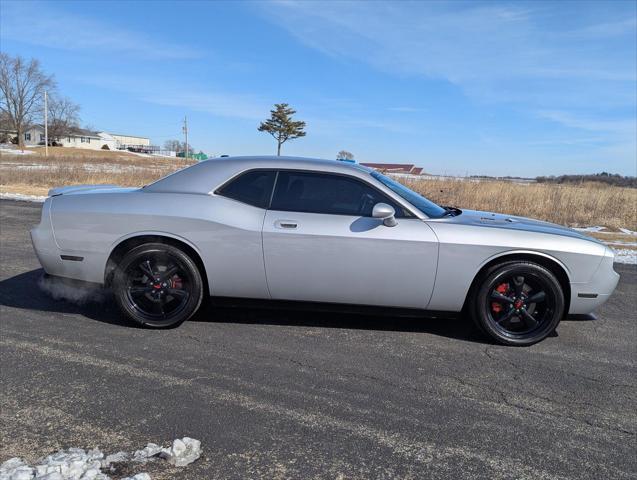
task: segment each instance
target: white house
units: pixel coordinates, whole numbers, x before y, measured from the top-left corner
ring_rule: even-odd
[[[108,146],[101,138],[98,133],[83,129],[74,129],[73,133],[69,133],[54,140],[63,147],[71,147],[96,150],[103,149],[105,145]]]
[[[106,150],[112,150],[125,149],[128,147],[150,147],[150,139],[145,137],[111,134],[107,132],[97,132],[79,128],[74,128],[62,137],[54,137],[49,134],[49,142],[54,142],[61,146],[97,150],[101,149]],[[44,145],[45,137],[43,125],[34,125],[26,130],[23,134],[25,146],[32,147],[40,145]],[[14,136],[18,133],[14,131],[5,131],[10,135]]]
[[[110,149],[114,148],[114,142],[112,148],[108,141],[102,139],[97,132],[79,128],[74,128],[72,131],[61,137],[54,138],[50,135],[49,142],[55,142],[64,147],[72,147],[97,150],[101,149],[106,145]],[[44,145],[45,139],[44,127],[41,125],[34,125],[26,130],[23,134],[24,144],[27,146],[33,146]]]

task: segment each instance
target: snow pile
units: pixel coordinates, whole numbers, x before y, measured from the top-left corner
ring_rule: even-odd
[[[199,458],[201,452],[200,447],[200,441],[185,436],[183,439],[175,439],[171,448],[167,449],[162,449],[160,456],[165,459],[170,463],[178,467],[183,467],[193,462]]]
[[[149,443],[144,449],[134,452],[132,461],[144,463],[158,457],[166,460],[171,464],[180,467],[186,466],[199,458],[201,453],[200,441],[187,437],[180,439],[175,439],[171,447],[167,448],[163,448],[153,443]]]
[[[0,480],[28,480],[33,478],[51,480],[81,479],[86,480],[108,480],[107,476],[101,472],[103,453],[97,449],[87,451],[77,448],[70,448],[65,451],[61,451],[43,458],[33,466],[26,465],[20,458],[13,458],[0,465]]]
[[[128,462],[145,463],[161,458],[178,467],[183,467],[197,460],[201,454],[200,441],[187,437],[180,439],[175,439],[171,447],[165,448],[150,442],[145,448],[132,453],[120,452],[106,456],[98,449],[85,450],[78,448],[70,448],[45,457],[37,461],[34,465],[30,466],[19,458],[11,458],[0,465],[0,480],[111,480],[109,476],[101,470],[106,469],[113,469],[112,464]],[[121,480],[152,480],[149,474],[143,472]]]

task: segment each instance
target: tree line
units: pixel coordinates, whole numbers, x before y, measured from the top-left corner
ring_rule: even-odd
[[[541,176],[535,178],[538,183],[573,184],[588,182],[596,182],[603,183],[608,185],[635,188],[637,188],[637,177],[631,176],[624,176],[605,172],[595,174],[573,175],[547,176]]]
[[[2,141],[11,140],[9,132],[16,132],[17,136],[16,140],[20,148],[24,148],[24,135],[25,131],[44,117],[44,93],[47,92],[48,97],[47,108],[49,141],[54,141],[79,128],[79,115],[80,107],[70,99],[59,94],[54,77],[45,73],[41,68],[38,60],[34,59],[27,61],[20,56],[12,57],[0,51],[0,136]]]

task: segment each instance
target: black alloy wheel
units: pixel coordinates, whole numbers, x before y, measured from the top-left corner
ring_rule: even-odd
[[[192,316],[200,306],[203,296],[203,283],[198,268],[191,258],[178,248],[166,244],[154,243],[139,246],[129,252],[119,264],[114,277],[113,288],[116,300],[123,313],[131,319],[145,326],[160,328],[171,327],[178,325]]]
[[[521,261],[514,261],[497,265],[488,271],[476,289],[471,304],[474,321],[487,334],[500,344],[524,346],[536,343],[544,339],[555,330],[564,313],[564,297],[562,289],[554,274],[543,266],[531,262]]]

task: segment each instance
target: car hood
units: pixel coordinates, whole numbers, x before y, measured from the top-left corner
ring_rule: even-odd
[[[74,194],[108,193],[124,193],[137,190],[137,188],[130,188],[120,187],[110,184],[98,184],[94,185],[76,185],[64,187],[57,187],[49,190],[48,195],[50,197],[54,196]]]
[[[491,228],[497,228],[511,230],[517,230],[565,236],[592,241],[601,244],[598,240],[567,227],[552,223],[524,217],[472,210],[462,210],[462,214],[452,217],[447,217],[449,222],[459,224],[470,225]]]

